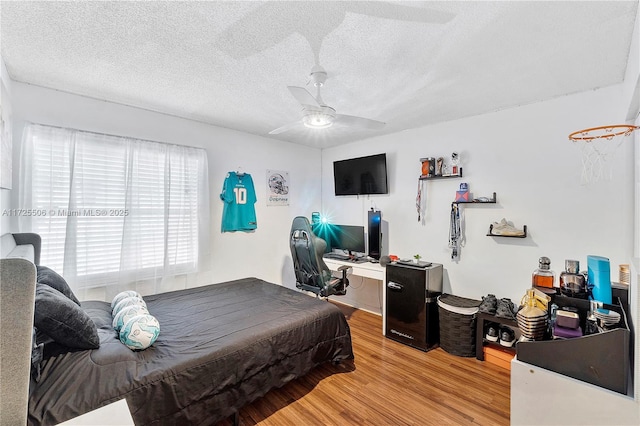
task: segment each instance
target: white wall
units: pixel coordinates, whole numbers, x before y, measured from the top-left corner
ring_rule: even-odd
[[[249,276],[253,276],[290,287],[296,287],[288,243],[288,237],[292,218],[298,215],[310,216],[310,212],[320,208],[320,150],[269,139],[149,111],[97,100],[21,83],[13,82],[14,118],[14,168],[18,169],[22,132],[25,122],[39,123],[205,148],[208,154],[211,204],[211,253],[213,268],[206,282],[220,282]],[[226,172],[239,168],[252,175],[258,199],[256,206],[258,229],[253,233],[221,233],[222,202],[219,198]],[[267,169],[288,171],[291,179],[290,205],[283,207],[266,207],[266,173]],[[18,183],[16,178],[10,201],[13,208],[19,208]],[[10,226],[17,230],[17,219]]]
[[[609,257],[616,280],[618,264],[629,262],[633,247],[633,176],[632,143],[624,140],[611,160],[614,167],[612,180],[581,186],[581,153],[579,147],[568,140],[568,134],[576,130],[618,122],[625,117],[627,106],[622,85],[618,85],[506,110],[365,140],[345,146],[324,150],[322,160],[323,212],[331,215],[335,224],[366,225],[366,210],[373,204],[382,211],[383,219],[389,222],[389,252],[406,258],[419,253],[427,260],[443,264],[445,269],[445,291],[467,297],[478,298],[489,293],[519,301],[531,283],[531,273],[537,267],[539,256],[548,256],[557,275],[563,270],[565,259],[577,259],[586,271],[586,255],[593,254]],[[387,152],[390,193],[386,195],[359,197],[334,197],[332,163],[336,160],[372,154]],[[453,150],[461,153],[464,178],[426,181],[427,212],[425,225],[418,223],[415,202],[421,157],[448,157]],[[452,262],[448,243],[451,202],[461,182],[467,182],[474,197],[497,195],[498,204],[463,205],[466,243],[462,250],[459,262]],[[525,239],[486,237],[489,225],[503,218],[513,221],[517,228],[527,224],[529,236]],[[371,304],[370,292],[354,303]]]
[[[337,223],[366,225],[366,212],[372,204],[381,209],[389,227],[389,251],[407,258],[418,252],[427,260],[445,264],[445,291],[476,298],[488,293],[519,300],[530,282],[530,275],[541,255],[551,257],[553,269],[559,274],[566,258],[579,259],[586,268],[586,254],[609,256],[614,274],[619,263],[628,263],[633,244],[633,168],[631,144],[622,144],[616,154],[613,180],[585,186],[580,184],[581,161],[579,149],[566,138],[574,130],[617,121],[625,114],[624,87],[616,86],[475,117],[440,124],[324,150],[320,165],[318,150],[277,141],[139,109],[13,82],[14,136],[14,167],[17,173],[23,121],[28,121],[203,147],[209,154],[213,272],[212,283],[252,275],[293,287],[287,238],[291,217],[320,209],[319,199],[322,191],[322,210]],[[386,151],[388,156],[390,195],[365,197],[334,197],[331,164],[336,160]],[[220,234],[221,204],[217,198],[226,172],[240,166],[253,175],[259,198],[257,208],[259,227],[255,233]],[[425,226],[418,223],[415,202],[421,156],[447,156],[454,150],[461,153],[465,177],[426,182],[427,213]],[[460,182],[468,182],[474,196],[487,196],[497,191],[498,204],[464,206],[466,243],[458,263],[452,262],[447,248],[450,204]],[[292,194],[290,207],[266,207],[264,175],[267,168],[289,170],[292,181]],[[350,293],[340,300],[379,313],[381,305],[381,288],[378,283],[352,276]],[[490,223],[505,217],[519,226],[527,224],[530,236],[524,240],[485,237]],[[16,177],[9,206],[19,208]],[[316,178],[322,175],[322,190]],[[2,191],[4,207],[7,191]],[[18,230],[13,222],[9,229]]]
[[[2,108],[6,113],[12,114],[12,82],[9,76],[4,62],[0,56],[0,78],[2,82],[7,90],[6,97],[1,98]],[[0,235],[11,231],[10,224],[10,216],[1,214],[3,210],[10,208],[11,189],[0,188]]]

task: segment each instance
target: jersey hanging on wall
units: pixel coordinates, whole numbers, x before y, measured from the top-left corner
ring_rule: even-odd
[[[243,231],[251,231],[257,229],[257,223],[255,209],[256,196],[252,178],[250,174],[246,173],[238,174],[232,171],[227,173],[220,198],[224,201],[224,205],[222,219],[222,232]]]

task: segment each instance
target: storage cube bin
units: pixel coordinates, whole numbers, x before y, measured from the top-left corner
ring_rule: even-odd
[[[511,367],[511,362],[515,356],[515,352],[505,349],[494,347],[485,346],[483,349],[484,353],[484,361],[493,364],[506,369],[510,371]]]
[[[448,294],[444,294],[438,297],[438,301],[440,332],[440,346],[446,351],[454,355],[465,357],[476,357],[475,336],[476,317],[481,301]]]

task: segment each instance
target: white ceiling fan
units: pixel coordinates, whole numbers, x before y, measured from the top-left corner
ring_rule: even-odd
[[[320,90],[327,78],[327,73],[321,66],[317,65],[312,68],[310,75],[312,81],[317,90],[317,94],[315,97],[304,88],[295,86],[287,86],[289,90],[302,106],[302,120],[287,124],[269,132],[269,134],[279,134],[299,126],[301,124],[309,128],[316,129],[322,129],[327,128],[336,123],[344,124],[348,126],[369,130],[378,130],[384,127],[386,123],[370,119],[348,115],[337,114],[335,109],[325,104],[321,97]]]

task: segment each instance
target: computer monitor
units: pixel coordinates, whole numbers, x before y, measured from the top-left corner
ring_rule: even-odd
[[[332,252],[334,249],[346,251],[353,255],[354,252],[365,253],[365,234],[363,226],[340,225],[324,223],[312,224],[312,232],[318,237],[326,241],[327,245],[325,252]]]
[[[365,234],[363,226],[337,225],[332,225],[333,230],[332,235],[332,248],[349,252],[349,254],[353,254],[356,252],[361,253],[365,253]]]

